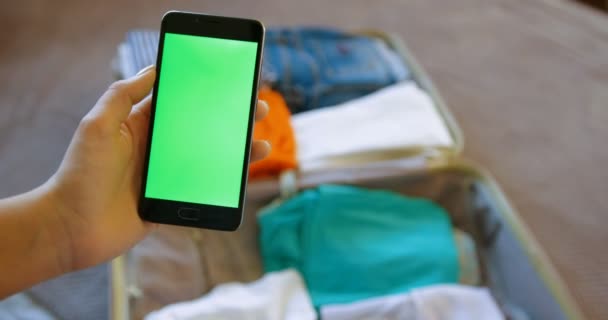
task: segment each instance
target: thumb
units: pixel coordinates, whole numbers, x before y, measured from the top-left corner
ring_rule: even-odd
[[[136,75],[127,79],[115,82],[111,84],[107,91],[103,94],[89,114],[92,117],[102,119],[112,125],[119,127],[121,123],[125,121],[130,113],[133,106],[145,98],[150,92],[154,84],[156,72],[154,64],[143,69]]]

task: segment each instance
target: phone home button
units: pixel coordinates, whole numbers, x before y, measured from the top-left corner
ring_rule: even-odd
[[[201,214],[200,216],[200,211],[199,209],[191,208],[179,208],[178,211],[178,215],[181,219],[194,221],[199,220],[200,220]]]

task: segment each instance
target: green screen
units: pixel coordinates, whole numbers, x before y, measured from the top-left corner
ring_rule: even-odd
[[[239,204],[252,90],[256,62],[257,42],[243,41],[167,33],[164,37],[164,44],[151,145],[145,197],[152,198],[237,208]]]

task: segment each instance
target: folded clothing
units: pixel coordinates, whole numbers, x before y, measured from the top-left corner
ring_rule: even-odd
[[[62,276],[42,282],[27,290],[27,294],[32,300],[57,318],[66,320],[79,319],[105,319],[109,318],[109,267],[109,263],[104,263],[96,266],[62,275]]]
[[[285,271],[267,274],[261,279],[249,284],[231,283],[219,285],[207,295],[195,300],[174,304],[149,314],[145,319],[152,320],[173,320],[180,319],[184,320],[205,319],[253,319],[276,320],[316,320],[316,314],[313,308],[300,275],[295,270],[285,270]]]
[[[263,160],[252,163],[249,170],[249,178],[254,179],[276,176],[285,170],[292,169],[297,166],[296,157],[296,146],[294,132],[290,122],[291,115],[283,97],[277,92],[266,88],[262,88],[259,93],[258,97],[268,103],[269,107],[269,113],[263,120],[256,122],[254,129],[254,139],[263,139],[269,141],[272,147],[270,154]]]
[[[410,293],[376,298],[350,304],[338,305],[331,305],[321,308],[322,320],[400,320],[404,319],[413,320],[500,320],[504,318],[489,292],[486,288],[481,288],[458,285],[436,285],[412,290]]]
[[[18,320],[22,319],[37,320],[53,320],[57,318],[48,311],[37,304],[25,293],[19,293],[1,300],[0,301],[0,319],[5,320]]]
[[[312,320],[317,318],[316,313],[307,294],[301,278],[297,271],[290,269],[285,271],[269,273],[259,280],[249,284],[231,283],[218,286],[208,294],[198,299],[186,302],[182,302],[167,306],[146,316],[147,320],[240,319],[289,320]],[[333,304],[324,306],[319,310],[322,320],[399,320],[403,319],[416,320],[503,320],[503,316],[488,290],[484,288],[456,285],[435,285],[412,290],[408,293],[378,297],[347,304]],[[35,319],[51,319],[43,317]],[[35,315],[30,311],[29,315]]]
[[[453,142],[449,131],[431,98],[413,82],[402,82],[383,89],[364,97],[341,104],[336,106],[293,115],[292,122],[296,137],[298,163],[303,172],[332,167],[332,161],[342,161],[350,155],[354,156],[366,153],[373,153],[381,155],[383,151],[402,150],[418,146],[452,146]]]
[[[148,66],[156,63],[158,44],[160,35],[158,30],[139,29],[129,30],[126,34],[125,42],[118,47],[118,61],[120,71],[123,78],[128,78],[133,76],[142,69]]]
[[[386,86],[410,78],[409,71],[400,57],[380,39],[347,33],[333,29],[316,27],[300,27],[298,28],[270,28],[266,31],[264,52],[263,79],[270,82],[275,88],[283,94],[293,113],[334,105],[372,92]]]
[[[259,216],[261,254],[265,271],[269,272],[291,268],[298,269],[304,278],[315,306],[338,303],[347,303],[377,296],[404,292],[417,287],[441,283],[456,283],[458,279],[458,261],[451,224],[448,215],[441,207],[426,199],[411,198],[387,191],[376,191],[348,186],[324,185],[314,189],[307,190],[280,204],[274,204],[262,210]]]

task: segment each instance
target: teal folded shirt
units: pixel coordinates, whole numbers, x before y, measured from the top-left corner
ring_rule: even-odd
[[[328,304],[347,303],[377,296],[404,292],[417,287],[441,283],[457,283],[459,274],[457,254],[450,220],[445,210],[431,201],[424,199],[407,197],[391,192],[370,190],[348,186],[324,185],[314,189],[309,189],[279,204],[275,204],[263,209],[258,216],[261,252],[265,271],[270,272],[294,267],[303,275],[315,308]]]

